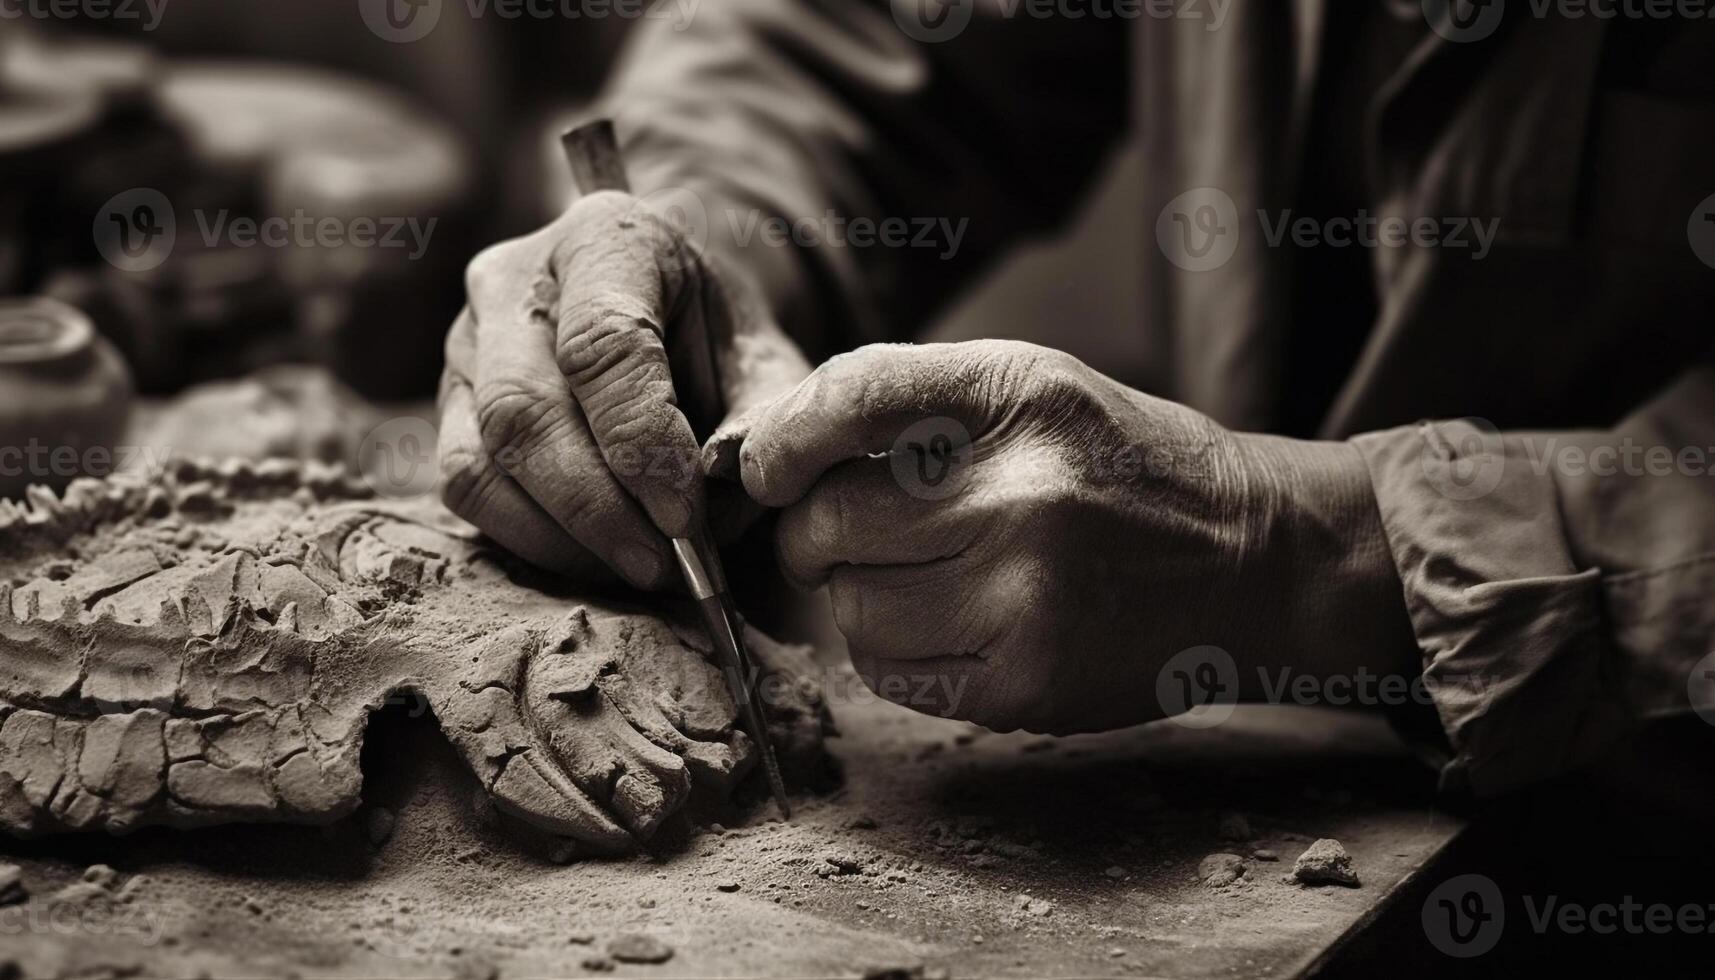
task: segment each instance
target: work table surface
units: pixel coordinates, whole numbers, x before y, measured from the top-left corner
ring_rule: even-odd
[[[730,809],[721,832],[674,827],[651,855],[561,864],[522,849],[473,807],[474,789],[429,719],[395,709],[373,727],[366,755],[365,810],[331,828],[237,828],[0,844],[23,868],[34,908],[97,861],[115,867],[129,901],[83,926],[0,932],[0,956],[19,959],[27,977],[119,970],[161,976],[591,976],[585,961],[606,960],[621,976],[854,976],[889,967],[960,976],[1290,976],[1300,974],[1377,911],[1408,877],[1428,867],[1462,828],[1430,807],[1429,781],[1375,717],[1291,708],[1242,709],[1216,729],[1194,730],[1167,723],[1102,735],[1060,739],[992,734],[849,692],[833,708],[842,736],[830,742],[847,774],[842,787],[822,797],[803,797],[791,823],[780,823],[765,802]],[[1293,859],[1316,837],[1338,838],[1350,852],[1363,885],[1307,887],[1289,881]],[[674,950],[663,964],[612,964],[606,946],[627,933],[653,936]],[[1246,856],[1247,872],[1236,884],[1214,889],[1197,880],[1198,862],[1215,851]],[[369,805],[397,816],[389,836],[375,843]],[[1251,828],[1250,840],[1231,840],[1238,816]],[[822,659],[838,672],[838,650],[823,650]]]

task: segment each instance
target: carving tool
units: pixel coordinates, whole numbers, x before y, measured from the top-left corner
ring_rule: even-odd
[[[743,639],[743,623],[730,594],[719,555],[706,528],[698,528],[690,538],[674,538],[671,542],[682,575],[721,660],[721,666],[730,692],[759,751],[770,788],[783,818],[790,819],[790,808],[775,754],[769,738],[756,687],[757,675]],[[578,193],[589,194],[602,190],[631,191],[611,122],[603,118],[567,131],[561,139]]]

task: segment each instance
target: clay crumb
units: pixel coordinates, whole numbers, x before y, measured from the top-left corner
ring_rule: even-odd
[[[1021,894],[1014,899],[1014,909],[1023,914],[1035,917],[1045,917],[1052,913],[1054,906],[1052,901]]]
[[[452,973],[454,980],[498,980],[500,973],[498,966],[483,957],[460,958],[454,963]]]
[[[614,970],[613,962],[603,957],[589,957],[582,960],[581,967],[585,970],[591,972],[609,972]]]
[[[1108,867],[1103,873],[1108,878],[1117,880],[1123,878],[1127,872],[1121,867],[1116,865]]]
[[[114,889],[118,882],[118,872],[110,866],[105,864],[95,864],[87,867],[82,876],[82,880],[108,890]]]
[[[1266,862],[1275,862],[1279,860],[1278,854],[1274,850],[1263,848],[1259,848],[1252,851],[1251,855],[1253,859]]]
[[[854,855],[846,852],[831,852],[822,856],[825,864],[832,869],[829,873],[842,875],[860,873],[864,867],[862,861]]]
[[[1361,883],[1352,865],[1350,856],[1339,840],[1324,838],[1315,841],[1297,859],[1294,866],[1294,875],[1298,881],[1308,884],[1337,884],[1356,888]]]
[[[88,906],[103,907],[112,901],[112,894],[101,885],[87,881],[77,881],[66,885],[48,898],[50,907],[56,909],[67,909],[80,908]]]
[[[607,954],[621,963],[664,963],[672,958],[672,947],[650,935],[629,934],[618,937],[607,945]]]
[[[672,958],[674,951],[672,947],[654,937],[640,934],[630,934],[617,937],[608,944],[607,951],[611,959],[624,963],[642,963],[649,964],[662,963]]]
[[[862,980],[947,980],[950,975],[944,968],[929,968],[923,965],[907,967],[899,966],[871,968],[862,974]]]
[[[21,903],[28,899],[29,892],[22,879],[22,872],[18,866],[10,864],[0,864],[0,907]]]
[[[1223,852],[1217,852],[1207,856],[1199,863],[1197,878],[1209,888],[1218,888],[1231,885],[1244,875],[1247,867],[1243,858],[1235,854]]]

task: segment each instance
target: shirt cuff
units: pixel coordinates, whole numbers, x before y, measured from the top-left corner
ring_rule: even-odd
[[[1450,792],[1490,796],[1563,773],[1599,753],[1630,728],[1632,715],[1617,696],[1616,664],[1604,626],[1604,593],[1599,569],[1578,569],[1569,551],[1554,479],[1532,465],[1524,442],[1462,421],[1430,423],[1365,434],[1352,439],[1368,465],[1385,531],[1404,588],[1406,605],[1424,660],[1423,682],[1453,751],[1441,767],[1441,787]]]

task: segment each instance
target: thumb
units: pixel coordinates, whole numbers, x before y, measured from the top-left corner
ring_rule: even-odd
[[[792,391],[759,412],[740,452],[741,476],[747,492],[761,504],[781,508],[800,500],[825,472],[841,462],[892,450],[905,429],[922,419],[945,415],[964,427],[973,439],[990,430],[1004,411],[1014,376],[1022,374],[1026,361],[1015,356],[1024,345],[1006,342],[983,341],[957,344],[885,344],[868,346],[829,360]]]

